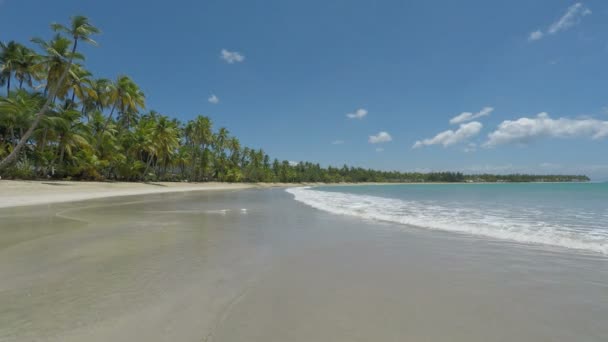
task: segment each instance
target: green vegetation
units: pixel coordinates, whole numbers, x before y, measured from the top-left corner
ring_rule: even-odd
[[[57,24],[50,25],[56,34],[51,40],[33,39],[36,50],[16,42],[0,43],[0,86],[5,87],[5,96],[0,96],[0,175],[6,178],[32,179],[37,178],[140,181],[161,180],[177,181],[276,182],[459,182],[482,181],[494,182],[563,181],[588,181],[586,176],[485,175],[464,175],[460,173],[407,173],[378,171],[345,166],[341,168],[324,168],[312,163],[291,164],[287,161],[272,160],[263,150],[244,147],[223,127],[214,132],[210,118],[201,115],[185,124],[154,111],[145,111],[145,95],[131,78],[122,74],[114,80],[96,78],[83,66],[84,56],[77,50],[80,43],[97,45],[91,37],[99,32],[86,17],[75,16],[68,27]]]

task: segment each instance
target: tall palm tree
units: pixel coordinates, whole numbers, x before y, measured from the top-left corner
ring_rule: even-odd
[[[72,40],[57,34],[49,42],[39,38],[31,39],[46,53],[40,59],[39,66],[46,70],[46,79],[45,94],[49,94],[50,90],[54,92],[52,100],[54,102],[57,96],[63,97],[62,90],[66,89],[64,81],[69,75],[74,60],[83,60],[84,56],[79,53],[71,53]],[[62,82],[59,82],[63,75],[64,79]],[[72,63],[68,63],[71,59]]]
[[[31,88],[33,85],[33,79],[39,80],[43,78],[43,73],[44,69],[40,63],[41,56],[32,50],[24,46],[20,46],[18,53],[18,60],[15,67],[14,73],[15,73],[14,77],[19,83],[19,89],[23,89],[24,82]]]
[[[30,127],[10,154],[0,162],[0,170],[15,160],[20,151],[26,143],[48,110],[50,105],[56,96],[59,89],[62,85],[70,69],[77,52],[77,45],[80,40],[96,45],[95,41],[90,38],[90,36],[99,32],[99,30],[89,23],[88,17],[80,16],[72,17],[71,25],[69,28],[56,24],[52,25],[52,29],[64,31],[72,36],[73,40],[71,53],[66,56],[61,55],[61,58],[67,59],[67,63],[60,76],[50,89],[50,91],[47,95],[47,100],[36,115],[35,119]]]
[[[65,97],[71,91],[71,97],[69,101],[69,106],[74,108],[75,104],[76,98],[80,99],[82,102],[91,93],[93,84],[91,79],[92,73],[87,70],[80,64],[74,63],[68,75],[68,81],[64,83],[63,88],[59,92],[59,97]]]
[[[139,110],[145,108],[145,96],[136,83],[128,76],[123,75],[118,77],[117,81],[113,84],[107,84],[107,102],[111,104],[112,108],[106,121],[106,128],[112,119],[115,110],[117,109],[120,115],[122,123],[128,128],[132,125],[134,116]]]
[[[59,112],[57,118],[54,123],[54,129],[58,142],[58,152],[59,162],[63,163],[65,156],[71,157],[74,148],[86,148],[90,147],[89,141],[90,137],[90,131],[88,126],[79,120],[81,115],[78,111],[67,109]]]
[[[198,115],[196,119],[188,122],[185,129],[185,134],[186,140],[193,152],[192,155],[192,163],[191,176],[193,180],[201,180],[201,175],[208,166],[210,158],[209,159],[210,154],[207,147],[213,142],[212,123],[208,117]]]
[[[172,122],[165,116],[160,116],[157,121],[153,122],[153,127],[151,133],[151,140],[153,140],[155,157],[166,167],[169,163],[172,157],[176,152],[179,145],[179,132],[173,122]]]
[[[230,155],[229,159],[230,159],[233,166],[238,167],[240,158],[241,148],[240,142],[238,138],[234,137],[230,138],[227,144],[230,151]]]
[[[17,68],[20,58],[20,51],[26,47],[14,41],[9,41],[11,42],[5,43],[0,42],[0,85],[6,85],[6,90],[7,96],[10,95],[11,81],[14,73]]]

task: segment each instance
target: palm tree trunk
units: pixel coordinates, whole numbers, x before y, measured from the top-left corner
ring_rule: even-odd
[[[72,93],[70,107],[72,108],[74,106],[75,96],[76,95],[74,90]]]
[[[10,129],[10,140],[11,146],[14,146],[14,129],[12,126]]]
[[[144,178],[145,178],[150,167],[152,163],[153,154],[150,154],[148,158],[147,164],[143,174]]]
[[[48,128],[45,128],[43,134],[42,140],[39,143],[39,151],[42,152],[44,151],[46,143],[46,139],[48,132]]]
[[[9,76],[7,80],[7,98],[10,94],[11,80],[11,75],[9,71]]]
[[[76,50],[77,40],[76,38],[67,66],[63,72],[56,85],[51,91],[40,111],[36,115],[36,117],[33,123],[22,137],[17,145],[13,150],[4,160],[0,161],[0,170],[4,168],[15,161],[20,151],[25,145],[37,127],[48,110],[60,87],[63,83],[70,69],[73,62],[73,57]]]
[[[103,133],[104,133],[108,126],[111,121],[112,117],[116,107],[116,103],[114,103],[112,107],[111,111],[108,117],[105,122],[103,127],[100,133],[99,132],[100,138],[99,138],[100,140]],[[98,143],[99,145],[99,142]]]

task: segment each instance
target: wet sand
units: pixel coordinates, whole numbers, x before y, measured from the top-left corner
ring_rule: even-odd
[[[109,198],[70,203],[0,209],[0,341],[276,341],[590,341],[604,341],[608,333],[608,257],[523,245],[331,215],[299,204],[281,189],[204,192],[185,192]]]

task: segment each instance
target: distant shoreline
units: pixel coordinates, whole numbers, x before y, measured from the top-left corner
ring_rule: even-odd
[[[324,186],[396,185],[398,184],[409,185],[476,184],[513,184],[505,182],[391,182],[332,183],[232,183],[212,182],[200,183],[178,182],[100,182],[82,181],[0,180],[0,208],[4,208],[70,202],[112,197],[179,192],[259,189],[279,187]],[[523,182],[527,183],[581,183],[579,182]]]

